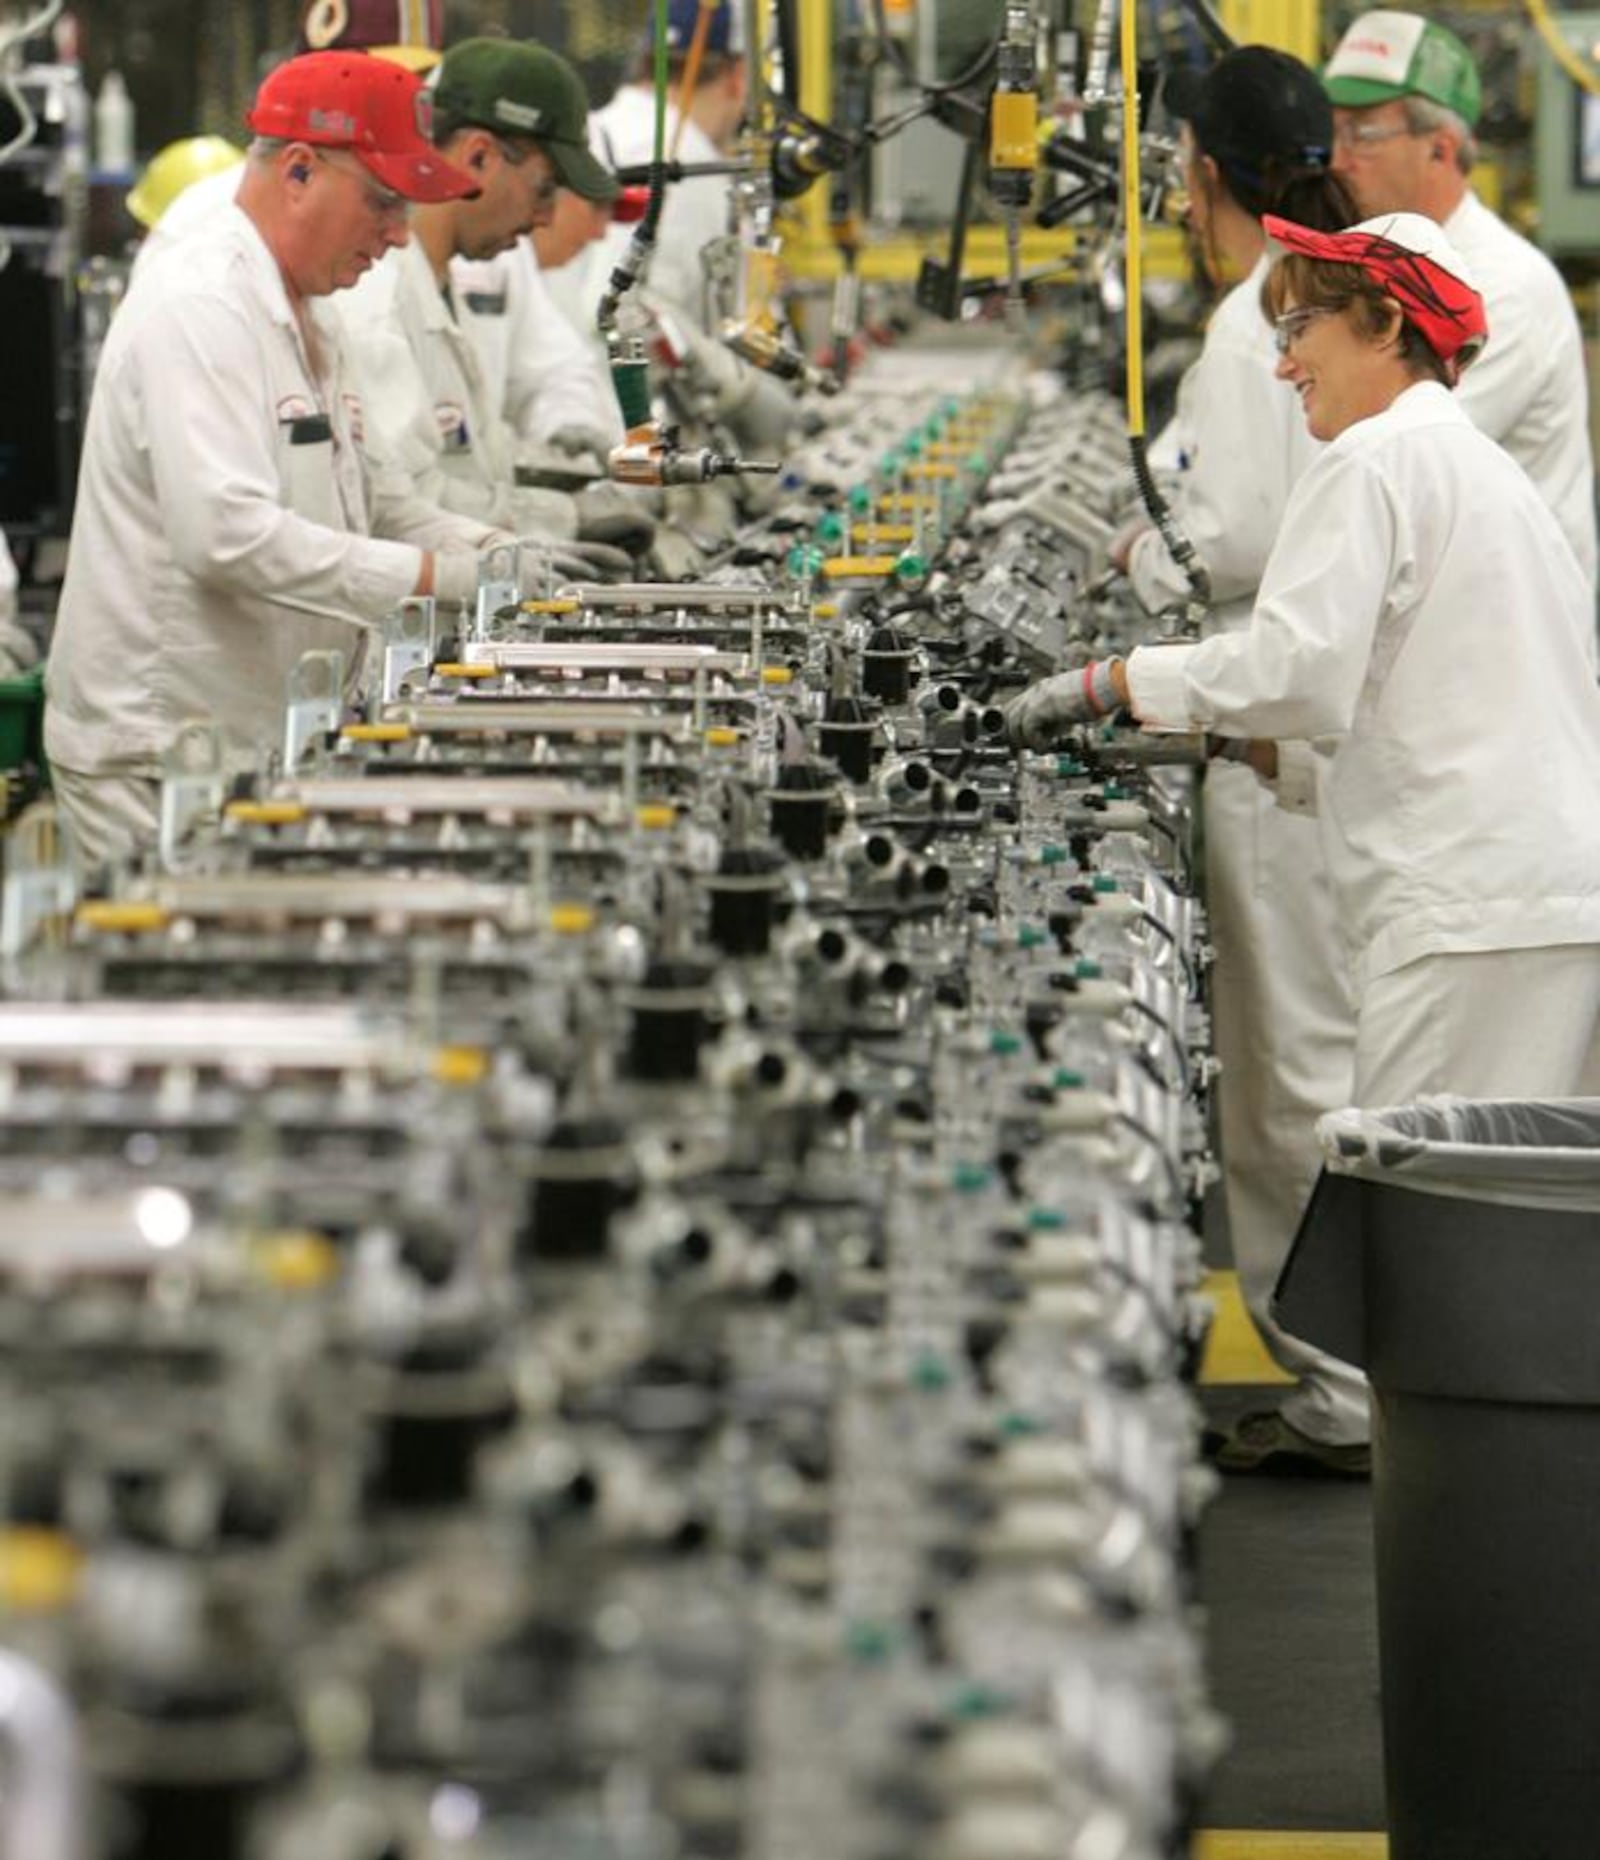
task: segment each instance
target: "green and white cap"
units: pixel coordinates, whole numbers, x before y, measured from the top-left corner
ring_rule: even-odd
[[[1410,95],[1420,96],[1453,112],[1472,127],[1481,113],[1481,83],[1469,49],[1453,32],[1415,13],[1377,9],[1359,16],[1347,30],[1321,74],[1326,93],[1335,107],[1365,108]]]

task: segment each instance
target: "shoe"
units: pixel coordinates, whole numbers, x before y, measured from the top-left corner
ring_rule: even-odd
[[[1320,1441],[1302,1432],[1274,1409],[1245,1415],[1225,1434],[1208,1429],[1202,1445],[1211,1464],[1224,1474],[1316,1478],[1368,1479],[1371,1473],[1371,1447],[1367,1442],[1337,1444]]]

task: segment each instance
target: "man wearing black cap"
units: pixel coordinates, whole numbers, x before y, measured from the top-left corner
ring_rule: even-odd
[[[416,210],[411,245],[391,254],[341,306],[365,408],[367,445],[375,461],[404,472],[417,493],[450,508],[552,543],[573,541],[584,527],[583,512],[570,497],[517,484],[514,438],[503,420],[497,388],[486,379],[468,324],[474,312],[458,303],[450,284],[452,260],[495,260],[548,218],[563,185],[597,201],[614,197],[617,183],[588,151],[584,92],[576,73],[556,53],[527,42],[479,37],[449,49],[436,74],[433,95],[435,143],[444,157],[477,181],[476,195]],[[597,573],[609,564],[577,556],[567,572]]]

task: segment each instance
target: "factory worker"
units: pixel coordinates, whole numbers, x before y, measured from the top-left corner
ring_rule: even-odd
[[[1148,726],[1205,729],[1246,740],[1315,742],[1327,757],[1327,780],[1303,798],[1318,804],[1335,911],[1351,963],[1357,1012],[1353,1101],[1376,1108],[1443,1091],[1479,1097],[1563,1097],[1600,1087],[1600,707],[1590,583],[1525,471],[1473,425],[1450,390],[1486,334],[1485,310],[1466,263],[1431,219],[1398,213],[1331,235],[1268,217],[1265,230],[1286,248],[1265,287],[1282,354],[1279,371],[1325,450],[1295,486],[1247,628],[1191,644],[1149,647],[1044,681],[1013,704],[1013,732],[1030,745],[1048,741],[1063,725],[1126,705]]]
[[[1209,766],[1203,790],[1206,899],[1217,954],[1211,977],[1221,1151],[1233,1256],[1245,1301],[1271,1353],[1297,1381],[1281,1410],[1308,1446],[1282,1446],[1270,1457],[1272,1470],[1362,1472],[1367,1460],[1368,1398],[1362,1373],[1285,1334],[1269,1318],[1270,1297],[1322,1163],[1314,1119],[1349,1102],[1355,1019],[1314,818],[1280,807],[1247,765],[1220,757]],[[1207,631],[1245,627],[1292,488],[1322,449],[1276,376],[1278,356],[1260,298],[1271,260],[1261,222],[1269,211],[1330,231],[1358,218],[1345,186],[1330,172],[1334,116],[1316,74],[1285,52],[1246,45],[1224,55],[1200,79],[1168,87],[1167,103],[1184,124],[1182,146],[1191,230],[1212,277],[1239,277],[1209,321],[1200,358],[1183,380],[1176,419],[1184,465],[1173,482],[1173,512],[1206,568],[1214,597]],[[1118,545],[1136,593],[1152,612],[1183,600],[1189,585],[1153,525]],[[1227,1441],[1214,1456],[1225,1471],[1265,1470],[1269,1460],[1242,1442]]]
[[[1372,11],[1354,21],[1322,73],[1335,113],[1335,166],[1352,190],[1363,216],[1413,211],[1438,222],[1479,281],[1494,342],[1461,385],[1462,406],[1474,422],[1522,465],[1556,517],[1592,584],[1597,554],[1586,372],[1581,332],[1570,294],[1552,262],[1487,208],[1469,184],[1481,98],[1480,80],[1467,47],[1446,28],[1411,12]]]
[[[587,97],[576,71],[554,53],[530,43],[480,37],[450,48],[434,78],[435,139],[451,159],[483,168],[484,198],[418,213],[417,249],[388,261],[344,306],[369,367],[367,396],[382,446],[396,453],[429,489],[457,508],[470,493],[436,483],[439,475],[510,492],[518,447],[561,439],[567,450],[590,452],[594,473],[622,432],[608,375],[549,300],[526,234],[548,222],[563,192],[605,208],[620,190],[587,147]],[[590,540],[593,518],[583,507],[558,519],[547,495],[545,521]]]
[[[666,145],[685,166],[725,159],[735,146],[748,102],[748,68],[741,41],[739,0],[722,0],[712,12],[693,96],[683,97],[688,54],[701,8],[698,0],[671,0],[668,19],[669,74],[672,87],[666,114]],[[703,330],[712,328],[702,256],[705,247],[729,233],[729,182],[726,176],[702,176],[670,185],[647,278],[652,294],[673,304]],[[653,30],[640,51],[637,72],[590,121],[594,144],[612,170],[651,162],[654,152],[656,108],[653,74]],[[627,248],[628,232],[618,227],[604,243],[605,262],[595,267],[600,285]]]
[[[471,190],[473,178],[445,164],[422,132],[428,99],[414,73],[360,53],[324,52],[288,61],[263,82],[248,122],[255,134],[236,201],[176,262],[161,262],[133,286],[109,334],[88,421],[70,549],[47,678],[46,740],[59,801],[88,862],[154,835],[161,760],[191,718],[214,724],[230,761],[249,764],[280,732],[287,673],[306,649],[336,647],[356,657],[363,623],[375,623],[411,594],[463,601],[476,590],[478,549],[498,539],[489,525],[444,512],[364,473],[356,441],[362,413],[322,298],[349,285],[407,233],[407,202],[449,199]]]
[[[366,50],[424,76],[438,61],[442,38],[442,0],[303,0],[292,56],[327,50]],[[233,202],[241,177],[239,165],[201,159],[190,164],[206,171],[189,174],[148,224],[149,230],[136,258],[134,276],[211,220]],[[129,206],[141,220],[133,200],[144,184],[142,180],[129,197]],[[195,138],[189,146],[218,142],[220,138]],[[183,174],[185,164],[179,164],[175,179]]]

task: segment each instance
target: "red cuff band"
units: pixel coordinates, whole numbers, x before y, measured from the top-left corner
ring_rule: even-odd
[[[1083,668],[1083,684],[1085,700],[1092,715],[1098,717],[1107,714],[1097,699],[1094,686],[1094,679],[1097,665],[1092,661]]]

